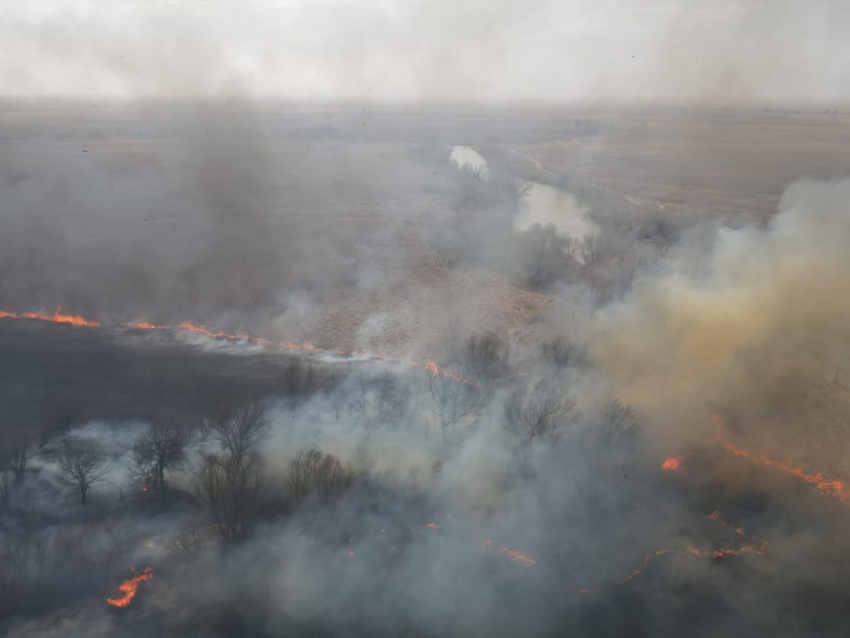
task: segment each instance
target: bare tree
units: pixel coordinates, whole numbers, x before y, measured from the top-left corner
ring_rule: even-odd
[[[566,390],[553,385],[541,382],[530,389],[526,386],[518,389],[509,396],[504,405],[505,428],[517,438],[524,447],[536,439],[552,439],[558,435],[564,427],[575,423],[578,418],[574,401]]]
[[[317,468],[315,475],[315,481],[316,487],[321,498],[328,500],[337,497],[349,488],[353,482],[353,472],[350,465],[343,465],[338,458],[330,454],[326,454],[324,458]]]
[[[57,408],[53,419],[47,420],[42,425],[38,439],[38,448],[41,449],[54,438],[67,435],[75,424],[80,420],[82,412],[81,407],[76,399],[70,396],[65,396],[57,401]]]
[[[225,453],[211,453],[202,455],[202,464],[192,481],[194,490],[199,499],[208,507],[224,540],[230,541],[246,535],[250,529],[250,520],[259,497],[263,483],[262,460],[258,452],[250,449],[237,456]]]
[[[467,340],[465,346],[465,357],[467,365],[480,381],[487,382],[497,377],[505,366],[507,355],[507,350],[496,332],[490,331],[480,334],[472,333]]]
[[[443,438],[453,430],[457,424],[467,417],[476,413],[486,404],[486,395],[479,387],[465,379],[461,372],[450,368],[435,366],[435,369],[428,369],[425,378],[425,397],[429,408],[439,421]]]
[[[542,343],[542,353],[545,360],[554,366],[560,368],[567,368],[571,366],[579,366],[583,365],[585,361],[585,357],[583,349],[579,346],[563,337],[559,337],[554,340]]]
[[[270,427],[265,414],[265,409],[261,402],[252,402],[238,405],[221,405],[216,415],[207,422],[207,430],[210,437],[218,443],[224,453],[239,458],[258,446],[268,435]]]
[[[587,267],[597,266],[603,263],[609,256],[610,251],[608,244],[601,234],[586,235],[579,247],[579,256],[583,265]]]
[[[290,464],[290,480],[294,499],[298,502],[314,491],[318,493],[319,497],[325,500],[336,498],[350,487],[355,479],[351,465],[343,465],[338,458],[330,454],[324,454],[314,447],[306,452],[300,451],[294,460]]]
[[[250,524],[263,484],[263,460],[256,448],[267,438],[270,426],[261,403],[256,402],[235,406],[225,406],[208,424],[208,432],[211,439],[218,444],[219,451],[202,453],[202,466],[193,478],[193,487],[200,500],[208,506],[223,538],[228,541],[247,535],[250,530]]]
[[[386,371],[372,377],[361,374],[358,378],[355,396],[351,404],[352,410],[359,415],[363,422],[369,426],[398,423],[404,415],[408,407],[409,395],[406,385],[390,372]]]
[[[75,484],[80,493],[81,505],[85,506],[88,493],[92,486],[103,480],[109,471],[102,467],[103,449],[95,443],[90,441],[70,441],[66,440],[60,462],[60,467],[70,482]]]
[[[153,490],[157,492],[162,502],[166,496],[168,474],[183,468],[186,460],[185,448],[186,442],[186,433],[184,429],[167,420],[160,420],[152,424],[147,431],[134,443],[129,468],[130,480],[139,489],[146,491]]]
[[[29,430],[24,427],[13,427],[0,435],[0,467],[4,473],[9,471],[18,483],[22,482],[25,477],[26,470],[32,446],[32,437]]]
[[[327,391],[330,395],[334,409],[335,417],[337,421],[340,419],[341,413],[344,406],[341,389],[342,383],[342,377],[340,374],[338,367],[334,366],[331,372],[328,383]]]
[[[30,449],[28,441],[22,436],[18,441],[16,446],[13,450],[9,460],[9,465],[16,481],[20,482],[24,480]]]
[[[611,399],[604,403],[600,412],[598,420],[598,436],[603,445],[609,448],[615,447],[632,438],[637,433],[637,419],[633,405],[624,405],[617,399]]]
[[[298,501],[302,500],[311,490],[313,486],[316,467],[321,460],[323,454],[318,450],[313,448],[305,452],[299,451],[296,457],[290,464],[289,470],[290,476],[290,482],[294,499]]]

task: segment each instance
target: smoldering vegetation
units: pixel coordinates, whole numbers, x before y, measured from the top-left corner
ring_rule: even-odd
[[[337,636],[583,636],[846,635],[849,507],[843,490],[800,478],[822,471],[822,481],[845,479],[847,391],[844,385],[849,322],[847,181],[803,181],[788,187],[774,216],[756,221],[663,212],[592,184],[556,176],[511,149],[559,133],[600,143],[623,119],[529,115],[411,114],[346,110],[290,114],[191,106],[182,111],[148,105],[145,112],[107,110],[97,124],[43,130],[40,148],[28,132],[4,146],[1,310],[66,309],[109,325],[87,328],[23,319],[0,319],[0,435],[0,620],[9,636]],[[570,192],[595,229],[576,237],[553,224],[516,228],[533,182]],[[461,297],[482,297],[480,272],[506,283],[500,301],[545,299],[534,313],[506,323],[497,306],[459,318],[440,281],[466,281]],[[299,350],[172,329],[148,331],[123,324],[144,320],[173,327],[187,319],[215,330],[311,342],[329,352]],[[398,331],[390,311],[356,313],[355,296],[380,306],[399,285],[415,310],[420,332]],[[327,327],[328,307],[343,296],[357,329],[343,338]],[[450,161],[455,145],[470,145],[487,161],[486,169]],[[121,582],[153,569],[124,608],[115,606]],[[779,461],[754,463],[737,449]]]

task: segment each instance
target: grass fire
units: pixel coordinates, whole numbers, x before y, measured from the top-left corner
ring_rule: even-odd
[[[846,638],[850,621],[850,98],[847,69],[850,11],[829,0],[673,2],[431,2],[217,0],[8,2],[0,20],[0,549],[0,635],[12,638],[299,638],[716,637]]]
[[[125,580],[119,585],[118,590],[119,594],[115,597],[106,598],[106,602],[111,606],[117,608],[126,608],[132,603],[136,596],[139,586],[141,582],[153,579],[153,572],[152,568],[148,567],[141,573],[133,576]]]

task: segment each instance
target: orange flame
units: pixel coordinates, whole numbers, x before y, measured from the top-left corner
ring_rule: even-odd
[[[718,558],[726,556],[748,554],[764,555],[768,545],[768,541],[761,541],[758,546],[754,544],[745,545],[737,549],[721,548],[713,550],[700,550],[690,545],[684,550],[661,549],[645,556],[642,567],[634,569],[624,578],[615,582],[615,584],[623,584],[629,582],[634,578],[642,573],[644,567],[653,559],[666,554],[681,555],[692,555],[702,557],[707,557]]]
[[[755,540],[754,537],[747,535],[744,531],[742,527],[733,527],[726,522],[720,519],[720,511],[715,511],[711,514],[706,516],[708,519],[716,521],[722,525],[733,531],[743,537],[753,540]]]
[[[744,554],[764,555],[769,543],[765,540],[758,541],[755,537],[745,534],[742,528],[736,528],[721,519],[719,510],[705,516],[710,520],[717,522],[752,542],[742,546],[737,549],[722,548],[711,550],[700,550],[689,544],[684,550],[661,549],[646,555],[641,566],[631,571],[622,579],[615,581],[617,585],[628,583],[637,576],[643,573],[643,568],[652,560],[660,556],[669,554],[676,555],[692,555],[702,557],[718,558],[733,555],[737,556]],[[592,590],[584,588],[579,593],[584,595]]]
[[[425,369],[434,374],[440,374],[445,377],[460,382],[465,381],[462,375],[454,373],[445,368],[440,368],[434,361],[427,361],[423,364],[413,364],[417,366],[422,365]],[[475,385],[481,385],[476,383]]]
[[[668,471],[675,471],[680,469],[682,464],[686,457],[687,456],[679,456],[677,457],[672,457],[665,460],[661,465],[661,469]]]
[[[715,436],[707,441],[706,444],[719,444],[734,455],[756,464],[775,468],[788,475],[793,476],[804,482],[811,484],[825,494],[835,496],[846,502],[850,497],[850,490],[845,482],[827,478],[821,472],[807,473],[802,469],[780,461],[737,447],[726,439],[724,422],[720,415],[714,415],[714,420],[718,425]]]
[[[147,330],[162,330],[167,329],[166,326],[161,326],[150,323],[146,321],[142,321],[134,324],[128,324],[128,326],[133,328]]]
[[[140,582],[153,579],[153,568],[147,567],[144,572],[122,582],[118,589],[121,595],[114,598],[107,598],[106,601],[111,605],[118,608],[124,608],[128,606],[136,596],[137,590]]]
[[[77,315],[70,315],[61,313],[61,306],[51,315],[34,312],[20,314],[4,311],[0,311],[0,318],[23,319],[32,319],[56,323],[68,324],[81,327],[97,327],[101,325],[97,322],[89,320]]]
[[[302,344],[287,342],[278,342],[255,336],[210,331],[204,324],[196,324],[190,321],[186,321],[174,327],[154,324],[144,321],[122,324],[102,324],[77,315],[62,314],[60,308],[52,315],[34,312],[26,313],[17,313],[0,310],[0,318],[17,319],[33,319],[50,322],[67,324],[80,327],[99,327],[103,325],[118,325],[143,330],[171,330],[188,332],[202,335],[210,338],[237,341],[246,341],[266,346],[344,356],[359,357],[404,364],[413,367],[423,368],[459,382],[467,382],[462,375],[454,373],[445,368],[441,368],[432,361],[419,362],[394,358],[382,354],[351,351],[323,349],[308,343]]]

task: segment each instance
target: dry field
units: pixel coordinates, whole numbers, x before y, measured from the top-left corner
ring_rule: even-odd
[[[537,144],[520,145],[517,150],[538,162],[547,171],[626,196],[635,204],[688,214],[715,215],[752,221],[764,220],[774,212],[784,188],[791,182],[805,177],[829,179],[850,174],[850,115],[838,113],[713,110],[665,110],[625,112],[608,120],[614,124],[603,135],[581,139],[560,139]]]
[[[90,192],[69,196],[38,185],[57,201],[35,202],[48,218],[83,221],[70,235],[48,238],[11,265],[35,273],[44,263],[39,248],[53,255],[68,251],[69,240],[78,242],[86,257],[65,256],[78,262],[102,253],[102,263],[93,267],[99,274],[114,264],[115,238],[131,237],[134,247],[155,246],[163,256],[189,251],[203,254],[195,265],[180,265],[189,282],[168,299],[170,318],[209,322],[219,329],[243,327],[326,347],[371,350],[399,356],[422,355],[409,347],[438,340],[450,326],[497,331],[505,340],[531,344],[550,304],[549,294],[522,288],[503,275],[480,268],[451,268],[420,238],[427,226],[450,214],[460,198],[457,186],[450,183],[449,146],[467,143],[517,181],[532,180],[574,187],[590,207],[590,216],[604,223],[614,205],[618,216],[723,217],[728,223],[764,222],[775,210],[786,184],[805,177],[828,178],[850,173],[850,114],[762,110],[600,109],[441,110],[362,107],[295,107],[287,104],[253,109],[206,111],[191,104],[178,108],[150,105],[6,103],[0,109],[0,175],[14,188],[68,172],[69,189],[78,175],[90,181]],[[4,289],[1,301],[17,310],[71,305],[76,311],[132,318],[159,312],[163,304],[148,292],[156,283],[139,287],[139,302],[116,303],[125,290],[76,299],[53,276],[13,295]],[[257,255],[215,255],[216,227],[260,229],[242,243],[264,243],[263,251],[294,255],[283,267],[269,266],[259,282],[251,272]],[[298,309],[280,310],[272,288],[303,288],[311,300]],[[244,311],[241,326],[215,326],[217,304]],[[133,261],[133,277],[143,277],[161,264],[148,250]]]

